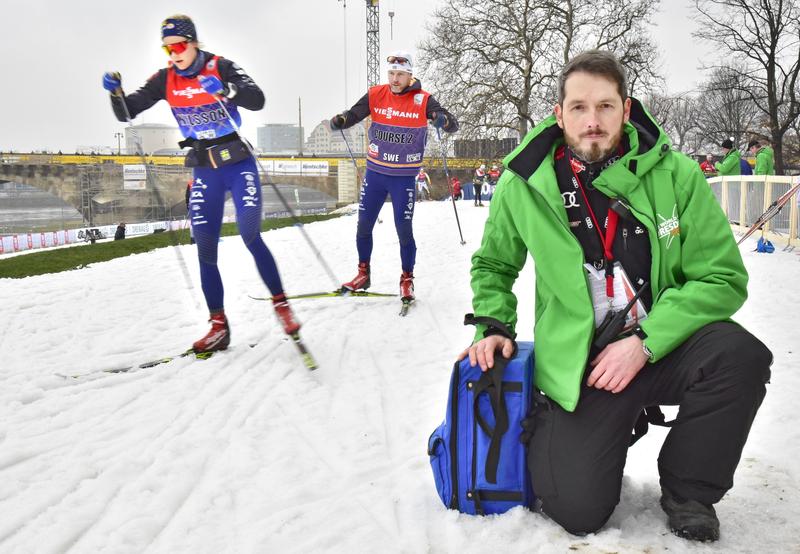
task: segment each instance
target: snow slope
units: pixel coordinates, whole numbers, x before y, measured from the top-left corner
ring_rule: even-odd
[[[800,381],[796,286],[800,259],[795,253],[754,254],[752,240],[741,247],[750,273],[750,299],[736,318],[768,344],[775,354],[772,381],[737,472],[735,487],[717,507],[722,525],[722,541],[713,545],[693,545],[668,533],[661,509],[655,459],[665,430],[654,429],[630,451],[621,503],[604,530],[588,537],[572,537],[544,517],[519,509],[498,517],[476,518],[445,510],[435,491],[426,453],[427,436],[444,417],[449,370],[456,355],[470,342],[472,331],[461,324],[464,313],[470,311],[469,258],[479,243],[487,211],[464,202],[458,206],[467,246],[460,246],[450,203],[418,203],[414,226],[419,249],[416,273],[418,303],[407,318],[398,318],[399,300],[368,298],[303,300],[294,302],[305,340],[322,367],[314,373],[304,370],[291,343],[284,341],[268,303],[248,299],[266,292],[239,237],[225,238],[220,246],[220,265],[227,293],[226,309],[233,328],[233,349],[204,362],[186,358],[137,372],[64,379],[54,373],[83,373],[141,362],[181,351],[207,330],[193,247],[181,247],[193,284],[188,290],[174,249],[133,256],[66,273],[0,282],[2,356],[0,366],[0,552],[218,553],[283,552],[800,552],[800,416],[795,408]],[[334,288],[295,228],[285,228],[264,235],[279,264],[289,294]],[[305,227],[342,281],[355,273],[354,215]],[[400,274],[398,246],[388,204],[375,231],[373,290],[395,292]],[[516,285],[520,303],[520,340],[532,338],[533,271],[529,263]]]

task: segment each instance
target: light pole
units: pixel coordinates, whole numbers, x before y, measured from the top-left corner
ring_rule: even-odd
[[[346,23],[347,19],[346,4],[346,0],[337,0],[343,3],[343,33],[344,41],[343,49],[344,55],[343,62],[344,84],[344,90],[345,102],[344,106],[345,110],[348,106],[347,79],[347,27]]]
[[[117,138],[118,144],[118,155],[121,155],[121,139],[124,135],[120,132],[117,132],[113,135]]]

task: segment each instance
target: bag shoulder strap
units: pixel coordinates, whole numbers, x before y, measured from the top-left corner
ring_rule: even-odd
[[[675,425],[675,420],[665,421],[665,417],[660,407],[656,405],[643,408],[636,421],[630,441],[629,447],[634,444],[648,432],[649,424],[665,427],[671,427]]]

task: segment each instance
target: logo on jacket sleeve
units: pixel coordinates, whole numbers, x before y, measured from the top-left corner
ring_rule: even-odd
[[[424,100],[424,94],[415,94],[413,98],[413,100],[415,105],[419,105],[421,106]]]

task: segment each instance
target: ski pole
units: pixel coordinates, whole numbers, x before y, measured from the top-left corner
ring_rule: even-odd
[[[460,237],[460,244],[465,245],[466,243],[463,236],[457,211],[456,203],[449,174],[447,163],[447,159],[445,147],[443,143],[440,128],[437,126],[437,137],[439,141],[443,161],[443,165],[448,186],[450,192],[456,220]]]
[[[158,189],[156,181],[156,177],[149,169],[142,145],[141,138],[138,133],[133,127],[132,118],[125,99],[124,93],[120,88],[120,93],[119,97],[122,105],[125,117],[137,148],[137,154],[141,157],[145,170],[146,181],[150,184],[157,201],[161,205],[167,207]],[[192,281],[190,277],[186,263],[182,255],[177,237],[172,231],[172,226],[170,222],[169,226],[170,236],[173,249],[179,261],[179,265],[188,289],[191,292],[194,288]],[[191,294],[192,298],[196,308],[201,309],[199,303],[195,294]]]
[[[330,267],[305,230],[304,226],[277,187],[272,181],[264,168],[261,164],[251,145],[242,135],[238,126],[221,100],[215,96],[215,98],[237,135],[253,157],[260,170],[264,173],[267,182],[273,189],[279,199],[293,220],[317,259],[323,267],[336,288],[340,287],[340,282],[337,280]]]
[[[349,155],[357,175],[358,183],[363,183],[360,173],[359,169],[348,141],[344,133],[343,129],[339,128],[341,135],[349,153]],[[378,223],[382,223],[382,219],[378,216]]]

